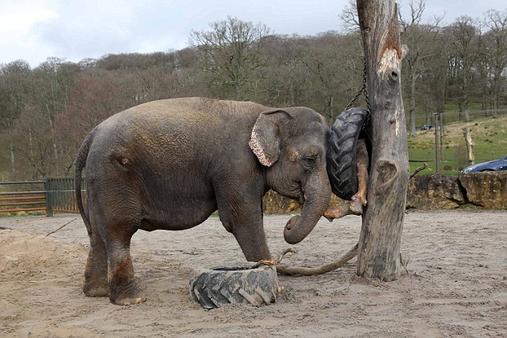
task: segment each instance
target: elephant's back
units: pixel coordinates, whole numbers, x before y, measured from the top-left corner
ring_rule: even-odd
[[[261,105],[250,102],[227,101],[193,97],[161,100],[148,102],[125,110],[110,117],[104,121],[96,128],[94,140],[91,150],[103,159],[114,153],[119,153],[143,165],[155,169],[163,163],[166,169],[169,163],[174,163],[174,170],[185,170],[186,167],[200,165],[204,167],[224,149],[243,144],[241,148],[248,147],[248,141],[252,127],[259,113],[267,108]]]
[[[267,107],[253,102],[245,101],[220,100],[200,97],[185,97],[183,98],[175,98],[152,101],[132,107],[117,114],[124,115],[136,115],[142,118],[147,118],[154,117],[159,118],[181,120],[182,122],[189,121],[194,125],[222,118],[235,119],[241,119],[251,115],[257,115],[262,111],[267,109]]]
[[[250,129],[259,113],[268,108],[254,102],[220,100],[197,97],[185,97],[152,101],[129,108],[110,117],[101,123],[97,128],[110,131],[119,132],[123,131],[132,133],[149,131],[151,129],[185,129],[190,132],[202,129],[211,129],[215,127],[223,132],[230,128],[237,131],[243,126]]]
[[[164,141],[171,140],[171,144],[179,141],[184,142],[179,145],[184,147],[185,139],[189,137],[195,140],[210,138],[216,140],[229,133],[236,135],[246,131],[249,135],[252,127],[257,117],[266,107],[262,105],[250,102],[220,100],[196,97],[189,97],[152,101],[138,105],[111,116],[100,125],[98,129],[104,129],[107,133],[121,135],[124,139],[135,138],[131,141],[148,141],[154,138]]]

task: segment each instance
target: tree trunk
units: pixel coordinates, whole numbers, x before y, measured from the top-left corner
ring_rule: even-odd
[[[47,104],[46,103],[46,108],[48,115],[48,121],[50,126],[52,137],[52,143],[54,159],[55,163],[54,164],[55,171],[52,174],[58,176],[59,174],[58,167],[59,169],[59,161],[58,150],[56,142],[56,132],[49,108]]]
[[[415,100],[416,90],[416,83],[417,75],[413,69],[412,71],[411,77],[410,92],[410,135],[412,136],[416,136],[416,104]]]
[[[31,177],[33,178],[31,179],[36,179],[36,167],[33,149],[33,142],[32,133],[32,129],[30,126],[28,131],[29,141],[29,160],[31,165],[33,169]]]
[[[368,189],[368,206],[363,217],[359,246],[357,275],[376,278],[386,281],[396,280],[400,274],[400,248],[409,174],[408,165],[408,153],[405,117],[401,92],[401,63],[403,50],[400,43],[397,5],[394,0],[357,0],[357,5],[367,69],[367,87],[372,107],[372,156]]]
[[[463,103],[462,110],[464,113],[464,119],[467,123],[469,120],[469,105],[468,88],[467,73],[469,72],[464,70],[463,79],[463,84],[462,88],[463,94]]]
[[[13,180],[14,180],[16,176],[15,161],[15,154],[14,145],[12,142],[9,144],[10,152],[10,160],[11,164],[10,173],[10,179]]]

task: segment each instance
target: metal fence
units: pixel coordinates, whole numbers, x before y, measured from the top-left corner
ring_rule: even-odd
[[[64,177],[62,178],[48,178],[44,180],[8,182],[0,182],[0,214],[7,214],[23,212],[45,212],[47,216],[53,216],[54,213],[79,213],[76,202],[73,177]]]

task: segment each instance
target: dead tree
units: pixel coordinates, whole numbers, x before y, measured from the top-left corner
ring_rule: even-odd
[[[407,185],[409,177],[407,139],[405,116],[401,92],[401,61],[405,50],[400,43],[398,13],[397,6],[394,0],[357,0],[357,5],[365,58],[367,89],[371,106],[372,146],[370,176],[368,187],[368,205],[363,218],[359,243],[357,275],[376,278],[386,281],[396,280],[401,273],[400,250],[402,229],[406,200]]]

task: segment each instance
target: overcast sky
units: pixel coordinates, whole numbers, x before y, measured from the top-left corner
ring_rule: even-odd
[[[97,58],[110,53],[167,51],[173,49],[181,49],[188,45],[190,32],[194,30],[199,31],[208,29],[208,23],[223,20],[229,15],[245,21],[260,22],[268,26],[275,34],[290,34],[309,35],[332,30],[342,30],[339,15],[349,0],[145,0],[128,1],[116,0],[0,0],[0,63],[6,63],[18,59],[24,59],[34,66],[52,56],[64,58],[70,61],[78,61],[84,58]],[[490,8],[503,10],[507,7],[506,0],[427,0],[425,19],[429,20],[436,15],[445,14],[445,22],[450,22],[455,18],[462,15],[468,15],[475,18],[480,17]],[[402,10],[410,0],[401,0]]]

